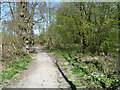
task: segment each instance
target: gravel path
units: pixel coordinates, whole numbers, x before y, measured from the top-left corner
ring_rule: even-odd
[[[14,84],[8,86],[5,88],[59,88],[59,86],[63,88],[65,88],[69,87],[69,86],[62,76],[61,75],[58,70],[55,66],[53,62],[53,61],[48,54],[49,53],[47,53],[44,51],[43,50],[44,47],[40,46],[34,46],[33,49],[34,47],[36,51],[35,52],[35,56],[36,60],[31,63],[30,62],[29,69],[24,71],[23,70],[22,78],[16,85]],[[58,75],[61,79],[62,81],[60,84],[58,81]],[[64,83],[64,86],[59,85],[61,84]]]

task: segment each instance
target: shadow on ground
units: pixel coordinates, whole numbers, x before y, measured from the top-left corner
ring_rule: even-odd
[[[58,60],[55,58],[56,59],[56,63],[55,63],[58,68],[58,69],[64,78],[68,83],[70,86],[72,90],[77,90],[75,85],[70,81],[69,80],[65,75],[58,64]]]

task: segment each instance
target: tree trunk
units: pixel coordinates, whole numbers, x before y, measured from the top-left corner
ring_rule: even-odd
[[[27,27],[28,27],[28,23],[26,19],[27,18],[29,13],[29,9],[27,8],[28,4],[27,2],[21,2],[16,4],[19,6],[17,7],[18,19],[18,24],[20,31],[21,29],[21,33],[22,37],[21,35],[22,39],[22,44],[24,48],[25,46],[25,50],[24,51],[28,53],[29,53],[29,39]]]

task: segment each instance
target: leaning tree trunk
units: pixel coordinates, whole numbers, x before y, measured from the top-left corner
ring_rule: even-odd
[[[18,22],[19,20],[18,24],[19,28],[21,30],[22,44],[24,48],[25,46],[24,51],[28,53],[29,53],[29,40],[28,27],[28,17],[29,13],[28,4],[27,2],[22,2],[18,3],[18,10],[19,8],[18,15],[18,19],[19,17]]]

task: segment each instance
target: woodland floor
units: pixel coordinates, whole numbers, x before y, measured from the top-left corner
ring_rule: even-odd
[[[44,47],[42,46],[37,45],[37,46],[32,47],[35,49],[34,55],[36,60],[35,60],[31,63],[29,65],[29,69],[24,71],[23,71],[22,75],[22,79],[18,82],[13,84],[8,85],[6,88],[66,88],[70,87],[63,77],[61,73],[59,71],[55,65],[55,60],[50,57],[48,52],[44,51]]]

